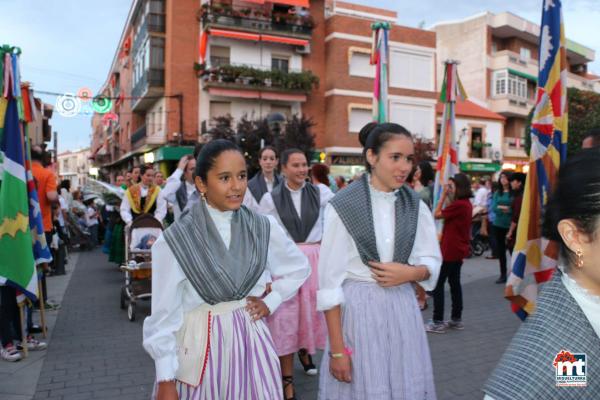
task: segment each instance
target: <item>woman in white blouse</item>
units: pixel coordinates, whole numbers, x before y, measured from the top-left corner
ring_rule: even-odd
[[[260,171],[253,176],[248,183],[248,189],[245,194],[243,204],[250,209],[254,211],[259,211],[259,205],[265,194],[271,192],[273,188],[280,184],[283,179],[277,174],[278,158],[277,153],[275,148],[271,146],[265,146],[260,150],[258,155],[259,159]]]
[[[433,217],[429,209],[404,182],[412,168],[414,148],[410,133],[400,125],[370,123],[362,129],[360,135],[368,173],[336,195],[325,210],[325,225],[319,264],[319,290],[317,294],[318,309],[325,311],[329,335],[327,351],[321,366],[319,396],[321,400],[345,399],[349,400],[436,399],[429,349],[422,319],[411,283],[418,282],[428,291],[435,287],[439,273],[441,258]]]
[[[306,181],[308,174],[308,165],[306,155],[299,149],[288,149],[281,154],[282,170],[285,181],[263,196],[258,211],[276,218],[288,235],[308,258],[311,265],[312,272],[311,276],[300,289],[297,296],[284,303],[278,311],[268,318],[268,324],[274,339],[276,349],[281,361],[286,400],[294,398],[293,379],[293,356],[297,351],[306,374],[316,376],[317,370],[310,355],[315,353],[317,349],[323,349],[326,341],[326,326],[323,314],[316,310],[316,293],[318,285],[317,269],[323,226],[323,210],[334,194],[324,185],[318,186]]]
[[[246,186],[246,163],[238,147],[230,141],[216,140],[204,146],[197,159],[195,184],[203,199],[191,205],[189,211],[165,231],[153,246],[152,314],[144,322],[143,345],[156,364],[157,399],[237,399],[258,398],[281,399],[283,394],[279,361],[268,328],[262,319],[276,310],[281,303],[293,296],[310,274],[308,261],[273,218],[258,215],[241,206]],[[268,274],[277,278],[267,295],[266,288]]]

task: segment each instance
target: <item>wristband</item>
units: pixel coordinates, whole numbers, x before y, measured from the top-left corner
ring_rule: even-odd
[[[346,347],[345,347],[343,352],[341,353],[333,353],[330,351],[328,352],[329,356],[329,357],[337,359],[342,358],[347,355],[347,356],[351,356],[352,355],[352,351],[350,348]]]

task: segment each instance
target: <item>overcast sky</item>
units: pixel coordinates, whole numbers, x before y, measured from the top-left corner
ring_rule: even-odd
[[[132,0],[83,1],[79,0],[0,0],[0,44],[8,44],[21,47],[22,78],[33,83],[36,90],[64,93],[77,91],[84,87],[97,91],[105,81]],[[539,24],[542,0],[491,0],[483,1],[461,0],[348,0],[355,3],[375,6],[397,11],[400,24],[414,27],[422,25],[428,27],[440,21],[457,20],[485,11],[497,12],[510,11]],[[593,49],[598,53],[600,49],[600,30],[597,25],[600,20],[600,0],[565,0],[563,9],[567,37]],[[82,115],[67,118],[54,113],[51,123],[58,135],[59,151],[89,146],[91,130],[90,117]],[[56,96],[38,95],[46,102],[54,104]],[[600,61],[596,60],[590,70],[600,73]]]

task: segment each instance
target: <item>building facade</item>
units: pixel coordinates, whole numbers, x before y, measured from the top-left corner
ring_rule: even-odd
[[[459,73],[467,94],[487,106],[491,110],[506,117],[504,136],[502,147],[502,159],[519,170],[527,163],[524,142],[527,117],[534,105],[534,99],[537,82],[539,53],[538,48],[540,26],[508,12],[497,14],[487,12],[458,21],[438,23],[431,29],[436,32],[437,52],[439,59],[453,59],[459,61]],[[588,73],[587,66],[595,57],[595,51],[571,40],[567,40],[567,58],[569,66],[567,86],[600,93],[600,83],[597,76]],[[438,78],[444,73],[438,69]]]
[[[90,148],[80,149],[81,150],[63,152],[58,154],[57,158],[58,166],[58,175],[61,181],[64,180],[69,180],[71,183],[71,189],[74,190],[81,188],[87,183],[91,165],[89,157],[90,157]]]

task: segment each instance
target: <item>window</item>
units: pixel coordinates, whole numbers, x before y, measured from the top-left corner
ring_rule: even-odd
[[[426,140],[434,140],[435,118],[435,104],[426,104],[412,103],[397,101],[392,101],[390,104],[390,122],[398,123],[406,128],[415,136],[419,136]]]
[[[231,102],[227,102],[211,101],[210,104],[210,109],[209,113],[210,117],[209,125],[214,124],[213,118],[231,115]]]
[[[520,60],[523,61],[527,62],[530,60],[531,56],[531,51],[529,48],[525,48],[521,47],[520,50]]]
[[[349,124],[348,128],[349,132],[353,133],[357,133],[368,123],[373,121],[372,109],[370,105],[362,105],[353,107],[351,105],[349,108]]]
[[[475,158],[483,158],[483,133],[482,128],[477,128],[473,127],[471,129],[470,152],[470,157]]]
[[[151,57],[149,61],[149,68],[164,69],[164,56],[165,38],[152,38],[151,43],[151,51],[150,53]]]
[[[492,92],[493,96],[509,95],[512,97],[523,99],[528,99],[527,79],[507,72],[505,69],[504,71],[498,71],[494,72],[492,83]]]
[[[365,53],[361,52],[351,52],[350,56],[349,71],[349,75],[373,78],[375,77],[375,66],[370,64],[370,54]]]
[[[230,48],[222,46],[210,46],[210,62],[211,66],[215,66],[230,65]]]
[[[291,118],[292,114],[291,106],[287,105],[272,104],[271,107],[271,113],[279,112],[280,113],[286,116],[287,119]]]
[[[290,72],[289,71],[289,60],[288,58],[278,57],[272,57],[271,68],[273,70],[277,70],[286,73]]]
[[[433,78],[433,58],[432,54],[416,53],[398,49],[390,51],[390,86],[410,89],[430,91],[434,91]]]
[[[159,107],[158,111],[157,120],[156,126],[157,126],[156,130],[158,131],[162,131],[162,119],[163,111],[162,107]]]

